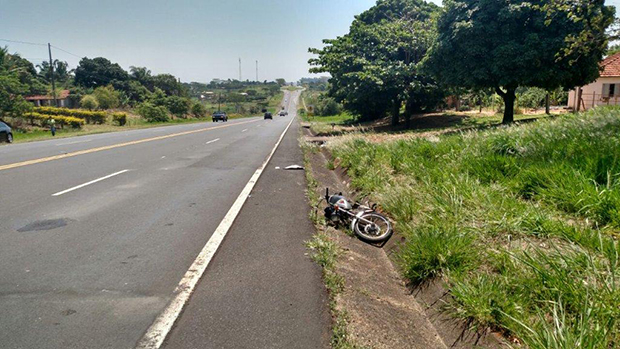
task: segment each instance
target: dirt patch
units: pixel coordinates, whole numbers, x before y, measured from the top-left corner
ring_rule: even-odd
[[[343,250],[336,264],[336,272],[345,279],[344,290],[336,296],[336,309],[348,313],[347,331],[352,342],[362,347],[379,348],[497,348],[502,346],[502,341],[497,335],[490,333],[476,333],[469,331],[465,324],[452,318],[442,310],[450,300],[441,280],[411,290],[399,273],[397,266],[392,258],[404,239],[396,234],[383,248],[367,244],[336,229],[329,227],[324,232]],[[314,177],[317,181],[320,189],[329,187],[331,192],[341,191],[351,198],[355,195],[349,188],[346,173],[341,167],[329,171],[327,164],[331,154],[324,148],[317,152],[309,152],[309,158]],[[316,209],[321,215],[322,206]]]

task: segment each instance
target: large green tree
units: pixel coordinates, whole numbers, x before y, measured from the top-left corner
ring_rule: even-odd
[[[615,8],[604,5],[604,0],[446,0],[444,10],[438,22],[438,37],[431,51],[426,66],[441,81],[447,84],[473,89],[492,88],[501,96],[505,103],[503,123],[511,123],[514,119],[515,92],[519,86],[539,87],[550,91],[559,87],[570,88],[583,85],[593,81],[599,76],[599,64],[607,47],[606,30],[613,21]]]
[[[0,47],[0,119],[6,117],[17,116],[33,107],[22,96],[28,93],[30,89],[27,83],[21,81],[21,75],[32,73],[27,71],[29,66],[25,67],[21,65],[22,61],[14,56],[9,54],[7,48]]]
[[[85,58],[81,59],[78,66],[75,70],[75,83],[81,86],[91,88],[95,88],[108,85],[115,81],[125,81],[129,79],[128,73],[120,67],[117,63],[113,63],[107,59],[102,57],[98,57],[93,59]]]
[[[408,104],[408,115],[417,109],[421,110],[427,108],[424,104],[429,99],[412,97],[411,94],[427,92],[435,84],[419,72],[419,65],[434,37],[433,18],[439,7],[421,0],[379,0],[375,6],[357,17],[353,23],[348,34],[332,40],[324,40],[325,48],[309,50],[319,57],[309,60],[312,67],[311,72],[316,73],[328,72],[331,76],[329,94],[344,105],[349,110],[365,119],[377,119],[391,111],[393,124],[398,123],[400,111],[403,101],[416,99],[419,103]]]
[[[158,88],[165,92],[169,96],[186,96],[186,90],[180,82],[174,75],[168,74],[160,74],[152,77],[154,87]]]
[[[64,83],[68,81],[72,76],[73,70],[70,70],[67,62],[57,60],[53,60],[53,66],[54,78],[56,82]],[[39,65],[37,65],[38,70],[39,68],[38,76],[43,80],[51,84],[51,78],[50,65],[48,61],[44,61]]]
[[[153,78],[150,70],[145,67],[141,67],[131,66],[130,69],[130,77],[134,80],[138,82],[148,89],[152,91],[154,87],[153,82]]]

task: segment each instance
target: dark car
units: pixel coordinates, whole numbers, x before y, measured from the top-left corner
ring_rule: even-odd
[[[5,123],[0,121],[0,142],[7,141],[5,142],[12,143],[13,141],[13,136],[11,128],[6,124]]]
[[[267,119],[271,119],[272,121],[273,117],[272,113],[268,112],[267,111],[264,115],[264,119],[266,120]]]
[[[226,122],[228,121],[228,117],[226,113],[224,112],[215,112],[212,117],[213,122],[216,122],[221,121]]]

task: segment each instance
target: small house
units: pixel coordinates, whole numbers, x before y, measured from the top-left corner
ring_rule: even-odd
[[[601,63],[601,73],[599,79],[588,85],[577,88],[569,92],[568,107],[574,110],[586,110],[596,106],[609,105],[620,105],[620,52],[605,58]]]
[[[45,106],[54,106],[54,97],[50,95],[36,95],[34,96],[26,96],[25,99],[30,102],[34,104],[34,106],[38,107]],[[69,90],[63,90],[56,96],[58,107],[72,107],[71,102],[69,98],[70,92]]]

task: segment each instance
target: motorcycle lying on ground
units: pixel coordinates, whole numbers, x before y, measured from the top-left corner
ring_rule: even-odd
[[[328,205],[324,211],[325,218],[329,221],[337,223],[350,224],[351,230],[362,240],[373,243],[379,243],[387,241],[392,235],[392,229],[391,224],[387,218],[376,211],[376,204],[370,207],[356,203],[351,204],[341,193],[329,196],[329,189],[328,187],[324,198]]]

